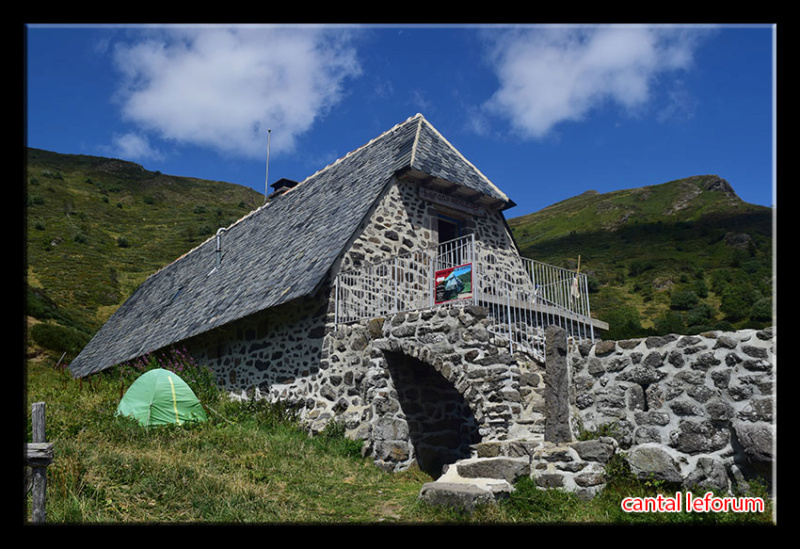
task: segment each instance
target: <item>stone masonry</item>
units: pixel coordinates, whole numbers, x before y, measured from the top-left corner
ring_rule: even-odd
[[[548,364],[541,364],[521,352],[509,353],[507,343],[487,328],[486,310],[472,305],[435,308],[335,327],[325,323],[324,303],[311,300],[303,306],[314,315],[297,314],[298,321],[286,326],[288,311],[236,329],[238,340],[225,333],[218,340],[204,339],[202,356],[216,366],[222,383],[240,398],[265,398],[294,405],[312,434],[334,421],[344,425],[349,437],[365,440],[364,451],[383,469],[400,471],[415,463],[441,482],[424,490],[431,495],[445,483],[485,487],[494,497],[512,490],[508,470],[531,476],[540,487],[567,489],[589,499],[605,487],[605,465],[613,455],[623,456],[636,476],[684,485],[730,490],[744,486],[754,475],[770,481],[775,439],[774,411],[775,354],[772,330],[721,333],[565,344],[548,331]],[[493,462],[505,472],[482,478]],[[593,440],[577,440],[583,432],[592,435]]]
[[[633,471],[640,477],[725,490],[755,474],[770,482],[775,440],[774,394],[775,382],[775,352],[772,329],[719,333],[707,333],[695,336],[670,336],[580,345],[572,356],[572,397],[574,404],[574,430],[600,431],[607,427],[624,452]]]
[[[453,464],[438,481],[425,485],[419,498],[433,504],[448,503],[470,508],[479,503],[496,500],[510,492],[509,471],[514,470],[514,479],[528,475],[542,488],[566,489],[584,498],[594,497],[606,484],[606,466],[613,456],[622,457],[638,479],[659,480],[683,488],[724,491],[747,490],[749,480],[756,477],[770,485],[773,473],[775,430],[774,405],[775,353],[772,329],[683,336],[670,336],[621,341],[605,341],[572,345],[569,354],[569,386],[546,387],[546,413],[548,425],[545,442],[510,441],[478,444],[476,457]],[[565,360],[559,349],[567,343],[548,331],[547,380],[564,373]],[[571,416],[564,422],[562,413],[564,400],[570,400]],[[480,479],[474,474],[477,462],[483,462]],[[594,434],[587,440],[575,440],[582,433]],[[563,427],[570,423],[566,438]]]

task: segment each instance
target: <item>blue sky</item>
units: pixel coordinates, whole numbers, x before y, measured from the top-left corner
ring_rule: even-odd
[[[270,128],[269,182],[285,177],[299,181],[413,115],[421,112],[461,153],[518,204],[506,216],[513,219],[589,190],[604,192],[656,184],[694,175],[715,174],[725,178],[744,201],[767,206],[774,205],[775,175],[775,26],[766,25],[600,26],[394,25],[238,25],[128,26],[32,25],[26,26],[26,145],[51,151],[123,158],[164,173],[237,183],[265,192],[267,132]]]

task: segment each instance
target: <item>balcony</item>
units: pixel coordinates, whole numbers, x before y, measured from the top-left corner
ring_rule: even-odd
[[[607,330],[608,324],[591,318],[586,275],[522,257],[508,250],[492,248],[468,235],[445,243],[349,271],[340,272],[335,279],[335,323],[340,324],[412,311],[469,304],[485,307],[488,311],[489,330],[509,343],[511,350],[521,350],[544,359],[544,329],[551,325],[561,326],[575,339],[595,339],[595,328]]]

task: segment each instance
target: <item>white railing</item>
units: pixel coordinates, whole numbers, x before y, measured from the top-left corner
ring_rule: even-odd
[[[492,331],[507,338],[512,346],[517,345],[539,356],[544,357],[544,331],[547,326],[556,325],[565,329],[570,337],[578,339],[594,339],[594,327],[590,318],[587,280],[586,276],[570,270],[557,267],[526,258],[515,256],[520,268],[515,271],[506,271],[493,273],[491,284],[485,284],[487,276],[483,280],[477,298],[478,303],[488,308]]]
[[[575,338],[594,339],[594,328],[590,318],[588,291],[585,275],[522,257],[507,250],[492,249],[476,241],[473,234],[438,245],[338,274],[335,280],[335,320],[337,324],[440,306],[475,303],[488,309],[489,329],[498,336],[509,339],[512,351],[515,345],[544,357],[544,329],[550,325],[559,325]]]

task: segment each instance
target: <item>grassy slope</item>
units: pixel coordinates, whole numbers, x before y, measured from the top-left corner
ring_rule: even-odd
[[[736,272],[737,277],[746,271],[748,299],[754,300],[771,294],[772,214],[771,209],[744,203],[729,189],[713,187],[715,176],[701,176],[650,186],[602,194],[586,193],[553,205],[538,212],[509,221],[523,255],[566,268],[576,268],[579,255],[581,259],[581,271],[593,276],[596,292],[591,296],[593,315],[603,319],[611,318],[620,307],[636,309],[644,328],[652,328],[657,320],[670,312],[671,297],[678,291],[694,291],[699,284],[711,288],[717,272],[726,269]],[[732,320],[734,325],[751,321],[749,317],[732,319],[720,310],[721,296],[712,290],[700,301],[714,310],[713,322]],[[750,241],[741,244],[733,235],[748,234]]]
[[[93,333],[146,277],[211,236],[219,226],[226,226],[245,215],[263,202],[263,196],[248,188],[233,184],[170,176],[145,170],[137,164],[104,158],[75,155],[63,155],[29,148],[27,172],[27,206],[26,247],[28,284],[72,320],[73,324]]]

